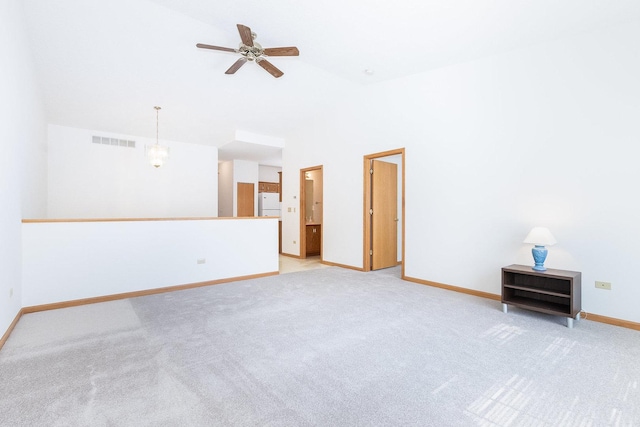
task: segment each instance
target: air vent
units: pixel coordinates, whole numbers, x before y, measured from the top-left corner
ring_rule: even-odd
[[[135,141],[112,138],[97,136],[92,136],[92,143],[99,144],[116,146],[132,148],[135,148]]]

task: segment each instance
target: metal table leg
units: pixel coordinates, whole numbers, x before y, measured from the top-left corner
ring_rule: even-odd
[[[573,328],[573,321],[574,319],[570,317],[568,317],[567,320],[567,327],[569,328]]]

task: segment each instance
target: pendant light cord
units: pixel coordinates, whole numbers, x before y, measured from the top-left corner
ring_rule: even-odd
[[[159,110],[162,108],[158,106],[154,106],[154,107],[156,110],[156,116],[157,114],[156,121],[156,145],[159,145]]]

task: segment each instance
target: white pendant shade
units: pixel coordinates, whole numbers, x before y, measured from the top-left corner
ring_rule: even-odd
[[[156,145],[147,146],[146,154],[150,164],[157,168],[162,166],[166,161],[169,155],[169,148],[165,146],[162,146],[158,144],[154,144]]]

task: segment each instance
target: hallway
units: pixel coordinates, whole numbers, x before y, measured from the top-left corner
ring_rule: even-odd
[[[279,258],[279,273],[283,274],[300,271],[303,271],[320,268],[325,268],[329,266],[320,263],[320,256],[313,256],[303,259],[280,255]]]

